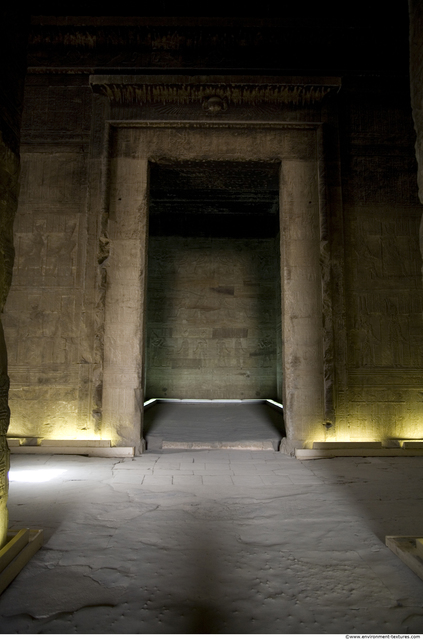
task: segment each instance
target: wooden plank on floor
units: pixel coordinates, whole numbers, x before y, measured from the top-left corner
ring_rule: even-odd
[[[0,574],[0,592],[1,594],[23,568],[42,545],[43,541],[43,530],[28,530],[29,534],[29,539],[27,543],[23,548],[16,556],[6,567]]]
[[[7,566],[17,555],[26,545],[29,541],[29,529],[22,529],[13,535],[12,539],[0,550],[0,572],[4,570]]]
[[[415,573],[423,580],[423,559],[419,554],[417,547],[416,540],[421,539],[420,537],[408,536],[386,536],[385,541],[386,546],[394,553]]]
[[[423,538],[416,538],[416,550],[419,556],[423,559]]]

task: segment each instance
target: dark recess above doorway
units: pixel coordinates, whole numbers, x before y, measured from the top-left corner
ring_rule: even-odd
[[[211,161],[150,163],[150,235],[156,236],[209,237],[264,238],[275,237],[279,229],[279,163]]]

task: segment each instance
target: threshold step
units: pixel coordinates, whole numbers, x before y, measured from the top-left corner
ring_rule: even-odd
[[[196,441],[189,442],[165,440],[159,437],[153,436],[147,439],[147,451],[182,450],[242,450],[261,451],[265,450],[270,451],[278,451],[279,443],[271,440],[251,441],[248,440],[231,442],[227,441],[212,441],[210,442]]]

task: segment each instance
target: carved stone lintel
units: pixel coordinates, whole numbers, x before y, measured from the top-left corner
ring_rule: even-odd
[[[211,97],[204,99],[202,105],[203,111],[210,115],[216,115],[227,110],[228,106],[227,100],[222,98],[218,96],[211,96]]]
[[[120,104],[134,104],[160,103],[187,104],[198,103],[203,110],[211,114],[221,113],[232,105],[267,103],[274,104],[286,104],[301,106],[318,103],[330,92],[340,90],[340,78],[305,78],[218,76],[213,77],[193,76],[138,76],[92,75],[89,80],[93,92],[106,96],[113,102]]]

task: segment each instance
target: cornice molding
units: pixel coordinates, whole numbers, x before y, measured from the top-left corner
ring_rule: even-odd
[[[338,92],[341,86],[341,79],[336,77],[324,78],[307,78],[295,77],[289,78],[273,76],[262,77],[246,76],[177,76],[91,75],[89,81],[93,92],[107,97],[114,104],[172,104],[185,105],[200,102],[204,111],[211,115],[225,112],[231,105],[278,104],[302,106],[318,103],[331,92]]]

